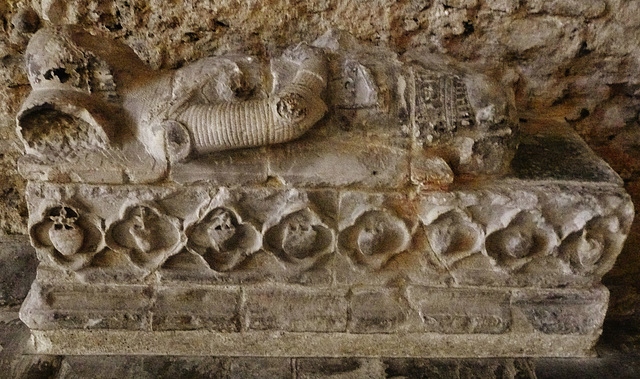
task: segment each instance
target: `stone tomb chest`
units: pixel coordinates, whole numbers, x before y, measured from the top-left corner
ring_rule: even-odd
[[[349,36],[331,31],[310,45],[296,45],[268,62],[241,55],[206,58],[173,71],[152,71],[127,46],[70,26],[42,29],[31,40],[25,56],[32,92],[17,117],[17,130],[26,148],[18,169],[28,181],[29,233],[40,262],[37,276],[20,316],[31,329],[35,350],[40,353],[313,356],[578,356],[588,354],[600,333],[609,293],[599,282],[620,251],[633,217],[632,205],[616,174],[592,153],[581,140],[552,122],[518,124],[511,95],[488,78],[417,50],[400,56],[384,48],[359,45]]]

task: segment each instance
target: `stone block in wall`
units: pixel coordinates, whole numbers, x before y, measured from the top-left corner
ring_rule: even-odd
[[[347,324],[347,302],[345,289],[327,288],[284,288],[277,286],[262,286],[246,289],[244,310],[246,319],[247,328],[251,330],[266,330],[300,332],[341,332],[346,330]]]
[[[458,378],[473,377],[490,379],[507,378],[513,378],[530,379],[537,378],[533,361],[525,358],[504,358],[500,359],[431,359],[427,360],[421,359],[385,359],[384,362],[387,367],[385,373],[390,377],[420,377],[450,379]]]
[[[27,298],[26,303],[31,304],[21,308],[21,318],[29,327],[46,330],[62,326],[69,329],[113,329],[136,330],[151,330],[151,318],[150,309],[152,304],[153,290],[147,286],[142,285],[122,287],[117,291],[111,290],[112,286],[106,285],[98,285],[88,288],[70,283],[57,283],[37,284],[33,286]]]
[[[239,287],[209,286],[205,287],[197,286],[182,287],[174,286],[165,286],[158,289],[152,310],[152,330],[188,330],[201,329],[231,332],[239,332],[240,324],[239,312],[241,303],[241,292]]]
[[[520,0],[488,0],[484,3],[492,10],[504,12],[509,13],[509,14],[515,12],[519,8],[520,4]]]
[[[35,278],[37,262],[33,249],[26,237],[20,236],[14,236],[10,237],[5,237],[0,239],[0,272],[0,306],[14,306],[20,304],[24,299],[29,291],[32,282]]]
[[[299,378],[310,379],[332,377],[366,377],[370,378],[381,377],[385,377],[386,373],[384,362],[377,358],[340,358],[319,357],[315,358],[302,358],[296,359],[294,363],[295,373]]]
[[[395,333],[406,329],[408,323],[416,321],[415,311],[411,309],[401,290],[393,288],[367,287],[354,287],[349,295],[349,317],[348,330],[352,333]]]
[[[507,290],[479,290],[475,288],[438,288],[413,286],[408,288],[408,299],[413,309],[417,310],[421,318],[421,323],[413,326],[409,330],[435,333],[456,334],[494,334],[507,333],[511,327],[512,321],[510,302],[511,293]]]
[[[514,290],[512,303],[514,307],[524,314],[530,325],[537,330],[546,334],[582,334],[599,333],[607,310],[606,304],[609,296],[608,290],[602,286],[598,286],[591,288],[585,288],[556,290],[522,289]]]

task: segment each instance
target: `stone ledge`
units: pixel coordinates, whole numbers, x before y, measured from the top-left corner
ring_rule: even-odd
[[[271,330],[275,332],[382,333],[496,334],[540,332],[551,334],[590,334],[598,332],[606,311],[609,291],[602,285],[584,288],[544,289],[523,288],[444,287],[406,286],[304,287],[296,285],[268,284],[235,286],[213,285],[202,285],[191,288],[166,286],[162,284],[109,286],[97,285],[42,284],[36,281],[21,310],[21,319],[30,327],[38,330],[67,329],[103,329],[156,331],[205,329],[219,332]],[[76,304],[69,303],[68,299],[76,299]]]
[[[448,335],[435,333],[381,334],[263,332],[222,333],[203,330],[193,331],[168,331],[160,332],[105,330],[32,330],[31,349],[38,354],[75,355],[102,355],[121,354],[144,355],[194,355],[295,357],[323,356],[330,357],[544,357],[581,357],[595,356],[591,349],[601,333],[583,335],[549,335],[541,333],[513,333],[501,335],[473,334]]]

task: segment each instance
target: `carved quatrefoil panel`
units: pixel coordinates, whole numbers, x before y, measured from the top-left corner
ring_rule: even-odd
[[[339,238],[339,244],[342,250],[347,252],[350,257],[356,262],[367,266],[374,269],[379,269],[392,257],[407,249],[410,243],[411,239],[410,233],[404,221],[398,217],[385,210],[369,210],[360,215],[351,226],[347,227],[341,234]]]
[[[604,262],[608,258],[605,253],[608,251],[614,250],[613,245],[618,244],[617,248],[621,247],[624,240],[624,235],[618,218],[614,216],[607,217],[597,217],[589,221],[582,229],[570,234],[565,238],[560,246],[560,255],[565,261],[569,262],[573,271],[582,274],[590,274],[597,270]]]
[[[278,224],[268,229],[265,234],[265,247],[281,259],[287,262],[305,265],[314,263],[320,256],[330,253],[333,249],[334,241],[334,235],[332,230],[322,223],[320,219],[314,212],[307,208],[291,213],[283,217]]]
[[[50,262],[62,268],[77,270],[88,265],[93,257],[104,245],[103,234],[100,227],[101,223],[99,218],[85,211],[78,207],[67,204],[51,206],[44,211],[41,221],[33,225],[30,230],[30,235],[34,246],[39,249],[45,251]]]
[[[199,221],[187,229],[188,247],[202,256],[212,269],[219,271],[228,271],[234,268],[250,255],[259,249],[262,243],[261,236],[253,226],[242,222],[240,217],[232,210],[221,206],[210,211]]]
[[[435,220],[424,227],[430,247],[444,263],[449,266],[460,260],[468,257],[475,253],[480,252],[484,241],[484,233],[481,227],[471,219],[470,215],[459,209],[453,209],[438,216]]]
[[[112,224],[107,231],[107,243],[113,250],[127,254],[135,265],[148,270],[154,270],[170,256],[176,253],[180,247],[183,239],[180,232],[180,224],[177,218],[164,214],[157,207],[150,205],[137,204],[124,207],[120,220]]]
[[[492,257],[498,265],[510,269],[517,269],[534,259],[543,257],[549,255],[558,244],[558,238],[553,229],[538,212],[530,211],[522,211],[514,217],[506,227],[498,230],[488,235],[486,239],[485,245],[488,255]]]

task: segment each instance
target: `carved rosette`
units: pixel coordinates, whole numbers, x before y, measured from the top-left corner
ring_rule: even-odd
[[[176,253],[183,246],[184,238],[180,231],[180,221],[176,218],[165,214],[152,204],[134,204],[123,207],[119,220],[113,223],[107,230],[107,245],[114,250],[128,255],[134,264],[144,269],[151,271],[157,268],[170,256]]]
[[[30,229],[30,236],[33,244],[37,249],[45,252],[44,258],[54,265],[64,269],[77,270],[88,265],[95,254],[104,247],[104,239],[100,219],[81,208],[77,206],[68,204],[60,204],[47,207],[43,213],[40,221],[34,224]]]
[[[424,226],[425,232],[430,246],[433,252],[448,266],[481,251],[484,241],[484,232],[480,226],[472,220],[468,214],[460,209],[456,208],[439,215],[436,219]]]
[[[242,221],[239,215],[231,209],[223,207],[218,207],[206,213],[204,217],[188,228],[186,232],[188,239],[187,247],[202,256],[211,269],[218,271],[230,271],[261,247],[262,241],[261,236],[253,226]]]
[[[559,244],[558,238],[552,227],[547,223],[539,212],[535,211],[522,211],[516,215],[506,227],[493,232],[486,237],[485,246],[488,255],[492,257],[499,266],[512,270],[518,269],[535,259],[550,255]]]
[[[390,258],[406,250],[409,246],[411,239],[410,233],[404,221],[386,210],[369,210],[360,215],[353,224],[341,232],[339,239],[339,245],[356,263],[367,266],[373,269],[378,269],[384,266]]]
[[[325,225],[315,213],[308,208],[306,208],[286,215],[275,225],[269,228],[265,233],[265,248],[273,253],[282,260],[289,263],[293,263],[304,266],[310,266],[320,257],[333,251],[334,241],[334,235],[332,230]]]

